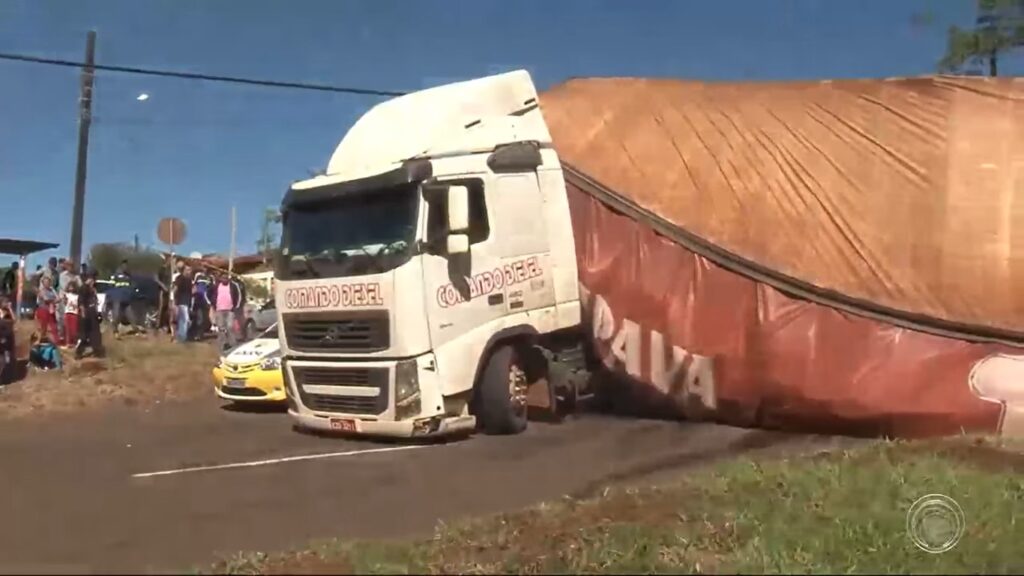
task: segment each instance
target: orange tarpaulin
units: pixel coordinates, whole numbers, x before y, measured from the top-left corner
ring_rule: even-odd
[[[964,324],[993,327],[1024,334],[1024,83],[1016,79],[929,77],[909,79],[781,83],[709,83],[648,79],[579,79],[557,86],[541,96],[541,106],[561,159],[609,188],[688,231],[735,254],[812,285],[899,310]]]

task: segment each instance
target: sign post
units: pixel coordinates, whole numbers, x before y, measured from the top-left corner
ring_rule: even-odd
[[[14,309],[14,319],[16,323],[21,319],[21,304],[23,297],[24,288],[25,268],[27,261],[26,255],[23,254],[19,256],[19,265],[16,280],[16,293]]]
[[[160,241],[167,245],[169,255],[169,263],[168,261],[169,273],[168,280],[173,282],[174,270],[174,247],[182,243],[186,236],[186,227],[183,221],[177,218],[171,217],[165,217],[158,222],[157,231],[157,236]]]

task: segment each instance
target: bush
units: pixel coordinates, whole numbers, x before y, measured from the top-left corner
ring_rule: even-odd
[[[165,261],[161,253],[148,249],[141,249],[136,252],[132,246],[122,243],[100,243],[92,246],[87,260],[90,268],[96,271],[100,278],[108,277],[114,274],[119,264],[124,260],[128,260],[129,270],[134,274],[151,275],[159,272]]]
[[[249,279],[243,279],[249,298],[257,300],[269,300],[272,296],[272,295],[263,282],[256,281]]]

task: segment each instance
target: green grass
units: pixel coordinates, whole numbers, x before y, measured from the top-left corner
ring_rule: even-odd
[[[433,539],[411,542],[325,542],[286,554],[241,554],[214,567],[214,571],[236,573],[524,573],[879,573],[1024,573],[1024,517],[1016,521],[1024,512],[1024,455],[989,442],[960,440],[927,443],[879,442],[853,451],[784,460],[738,460],[691,473],[674,485],[643,489],[613,489],[590,501],[563,500],[520,512],[439,527]],[[965,514],[965,531],[958,545],[946,553],[930,554],[915,547],[906,533],[907,510],[916,499],[930,493],[946,494],[958,502]]]

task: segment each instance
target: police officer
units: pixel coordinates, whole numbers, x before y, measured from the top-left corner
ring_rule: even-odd
[[[100,310],[95,285],[96,273],[89,270],[84,277],[84,284],[79,287],[78,295],[79,317],[79,339],[75,349],[75,359],[81,359],[86,348],[91,348],[94,357],[102,358],[105,353],[102,341],[102,335],[100,329]]]
[[[113,313],[111,319],[114,337],[119,338],[119,331],[122,321],[126,319],[128,308],[130,304],[132,295],[131,282],[131,276],[128,269],[128,261],[124,259],[111,279],[113,286],[108,290],[106,298],[110,305],[110,308]]]

